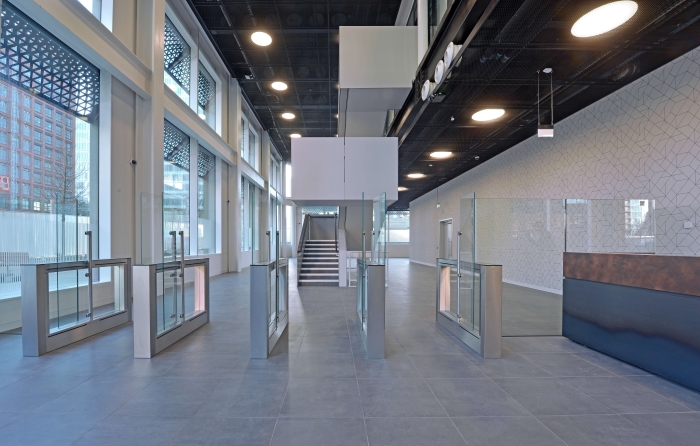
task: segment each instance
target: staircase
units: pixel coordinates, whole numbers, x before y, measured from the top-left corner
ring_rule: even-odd
[[[334,240],[307,240],[305,245],[301,263],[301,269],[298,286],[338,286],[339,272],[338,257]]]

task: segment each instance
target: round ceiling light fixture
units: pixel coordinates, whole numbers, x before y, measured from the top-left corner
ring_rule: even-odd
[[[290,134],[290,137],[293,138],[300,138],[301,136],[301,135],[297,133]]]
[[[502,109],[484,109],[472,115],[472,119],[476,121],[491,121],[499,118],[505,114],[505,111]]]
[[[432,158],[439,159],[444,159],[450,157],[452,154],[452,152],[446,151],[438,151],[430,153],[430,157]]]
[[[584,15],[576,21],[571,29],[571,33],[576,37],[583,38],[592,37],[606,33],[622,25],[634,16],[638,9],[638,4],[634,1],[625,0],[623,1],[617,1],[606,4],[592,10]]]
[[[285,90],[288,88],[286,83],[277,81],[271,84],[272,88],[276,90],[281,91]]]
[[[285,113],[283,113],[282,116],[285,119],[290,120],[295,118],[295,114],[287,112]]]
[[[399,192],[407,191],[408,189],[408,188],[401,186],[399,186],[398,189]]]
[[[426,176],[422,173],[411,173],[407,175],[407,177],[413,179],[417,179],[425,177]]]
[[[256,44],[260,46],[267,46],[271,44],[272,43],[272,39],[270,35],[264,32],[258,31],[259,32],[254,32],[251,36],[251,40]]]

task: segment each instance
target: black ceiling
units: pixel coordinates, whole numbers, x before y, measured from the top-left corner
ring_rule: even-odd
[[[700,3],[696,0],[637,0],[639,8],[634,17],[622,26],[601,36],[584,39],[574,38],[570,31],[575,21],[587,12],[611,0],[500,0],[465,48],[461,62],[439,87],[436,101],[423,107],[419,87],[429,70],[425,69],[401,112],[408,117],[410,108],[416,116],[411,119],[396,118],[391,135],[400,137],[399,162],[399,184],[410,189],[399,194],[399,201],[391,205],[393,210],[408,209],[410,201],[499,154],[537,133],[537,71],[547,67],[554,68],[554,113],[555,123],[681,55],[700,45]],[[477,123],[471,119],[472,114],[484,108],[502,108],[507,111],[505,117],[490,123]],[[542,74],[543,87],[540,121],[549,123],[549,77]],[[455,155],[445,160],[432,160],[428,153],[438,150],[452,151]],[[406,174],[420,171],[428,176],[418,180],[407,179]],[[461,32],[462,38],[457,43],[465,42],[466,34]]]
[[[619,28],[597,37],[581,39],[572,36],[570,30],[576,20],[589,11],[612,0],[456,0],[451,3],[436,39],[423,62],[413,89],[392,127],[391,135],[399,137],[399,184],[408,188],[391,207],[392,211],[408,209],[410,201],[484,162],[537,133],[537,70],[553,67],[555,123],[700,45],[700,3],[696,0],[637,0],[639,9],[633,18]],[[256,112],[284,159],[290,160],[290,133],[299,133],[304,136],[335,136],[337,132],[338,27],[342,25],[393,25],[401,0],[189,0]],[[451,39],[460,44],[467,40],[460,63],[452,68],[450,76],[438,86],[437,101],[422,103],[419,89]],[[505,108],[506,116],[491,123],[475,123],[470,115],[483,108]],[[266,48],[253,44],[249,36],[258,29],[270,33],[274,42]],[[541,123],[549,121],[548,77],[543,75]],[[430,159],[429,153],[438,150],[453,151],[453,157],[442,161]],[[275,79],[286,82],[290,89],[279,93],[269,86]],[[425,178],[413,181],[405,176],[413,171],[427,174]],[[284,121],[280,115],[288,110],[298,116],[292,121]]]
[[[311,137],[337,136],[339,46],[338,41],[338,26],[361,26],[394,25],[401,0],[305,0],[189,0],[203,25],[207,29],[232,75],[237,79],[265,129],[269,131],[273,142],[283,158],[290,161],[291,153],[290,134],[295,133]],[[273,43],[266,47],[256,46],[249,37],[256,31],[264,31],[271,35]],[[274,81],[284,81],[289,88],[282,92],[272,89],[270,85]],[[290,122],[280,117],[283,112],[293,112],[297,117]]]

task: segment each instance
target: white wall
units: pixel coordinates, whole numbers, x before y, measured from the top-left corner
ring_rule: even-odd
[[[623,198],[632,199],[647,198],[656,200],[656,254],[700,256],[700,171],[700,80],[700,49],[696,49],[647,75],[555,125],[555,138],[532,137],[439,188],[440,209],[436,206],[438,193],[434,190],[410,203],[411,233],[410,260],[434,265],[438,243],[438,220],[451,217],[459,224],[459,199],[473,192],[477,198],[541,198],[546,199],[579,198],[600,199]],[[504,266],[504,279],[514,281],[529,280],[528,285],[556,290],[561,288],[561,262],[543,262],[536,252],[523,251],[519,254],[510,252],[507,259],[511,267],[509,273]],[[684,230],[684,222],[692,222],[693,228]]]
[[[371,199],[385,191],[387,195],[387,202],[392,203],[398,199],[398,147],[397,138],[347,137],[349,138],[302,138],[292,139],[292,163],[294,171],[292,178],[292,199],[297,203],[338,203],[342,201],[361,201],[363,191],[365,199]]]

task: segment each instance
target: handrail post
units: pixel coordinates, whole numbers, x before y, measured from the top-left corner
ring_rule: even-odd
[[[460,303],[461,273],[460,250],[460,244],[462,232],[458,230],[458,238],[457,261],[457,310],[456,315],[457,313],[457,320],[460,320],[461,316],[460,315]]]
[[[92,256],[92,231],[89,230],[84,232],[88,239],[88,271],[85,275],[88,279],[88,312],[85,316],[92,320],[93,306],[93,291],[92,268],[93,261]]]
[[[181,262],[180,260],[181,265],[180,269],[181,287],[181,309],[180,318],[184,320],[185,316],[185,283],[184,270],[185,266],[184,249],[184,231],[179,231],[180,238],[181,244]]]

